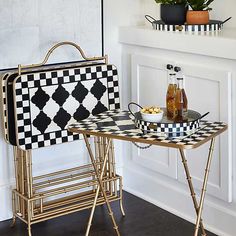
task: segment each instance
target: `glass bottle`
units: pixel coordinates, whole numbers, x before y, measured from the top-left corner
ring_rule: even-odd
[[[183,82],[183,78],[177,78],[177,87],[176,92],[175,103],[176,111],[175,122],[178,122],[187,121],[187,116],[188,102],[186,94],[184,89]]]
[[[176,74],[169,74],[169,83],[166,96],[166,101],[167,117],[168,119],[173,120],[175,116],[175,112],[176,110],[175,106],[176,88],[177,88],[176,81]]]

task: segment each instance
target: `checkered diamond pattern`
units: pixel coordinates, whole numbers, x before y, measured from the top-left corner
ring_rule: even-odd
[[[112,65],[107,65],[99,65],[51,71],[31,73],[23,75],[15,80],[15,96],[16,100],[17,130],[18,145],[25,150],[37,148],[72,141],[80,138],[79,135],[74,135],[67,131],[67,125],[86,118],[91,115],[95,115],[108,110],[116,108],[120,108],[118,82],[118,76],[117,69]]]
[[[182,136],[182,133],[186,132],[190,132],[192,130],[198,129],[200,125],[200,121],[198,120],[192,122],[186,123],[188,122],[182,123],[166,123],[153,125],[153,123],[152,123],[137,119],[135,119],[135,123],[138,128],[144,131],[151,132],[156,132],[163,133],[161,132],[168,133],[175,133],[181,134],[178,136]]]
[[[82,131],[86,130],[95,133],[101,133],[109,135],[113,135],[119,137],[128,138],[132,138],[132,141],[137,142],[143,142],[147,141],[157,142],[159,145],[164,144],[174,144],[179,147],[183,145],[192,148],[192,146],[196,145],[213,134],[217,133],[219,130],[223,129],[227,126],[224,122],[219,122],[201,121],[200,127],[190,133],[186,132],[183,136],[178,137],[174,137],[164,133],[150,132],[146,132],[135,127],[135,122],[131,115],[128,111],[114,110],[112,111],[108,111],[98,115],[73,124],[69,126],[69,130],[78,131]]]

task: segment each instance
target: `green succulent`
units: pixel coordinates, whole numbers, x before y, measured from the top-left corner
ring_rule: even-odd
[[[172,5],[181,4],[187,4],[187,0],[155,0],[156,3],[161,4],[168,4]]]
[[[188,4],[192,9],[194,11],[210,10],[212,10],[212,8],[209,8],[209,5],[215,0],[187,0]]]

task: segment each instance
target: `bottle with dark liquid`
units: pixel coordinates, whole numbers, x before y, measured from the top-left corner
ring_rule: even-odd
[[[167,117],[168,119],[173,120],[175,118],[176,106],[175,102],[176,92],[177,85],[176,84],[176,74],[169,74],[169,83],[166,96],[166,101]]]
[[[188,103],[186,94],[184,89],[183,82],[183,78],[177,78],[177,87],[176,92],[175,103],[176,111],[175,122],[178,122],[187,121],[187,115]]]

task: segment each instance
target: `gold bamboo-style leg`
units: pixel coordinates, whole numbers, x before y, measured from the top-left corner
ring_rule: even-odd
[[[110,144],[111,144],[111,139],[109,139],[106,151],[104,157],[104,162],[101,171],[100,176],[97,169],[93,153],[92,152],[88,139],[86,135],[83,135],[85,140],[86,146],[89,153],[90,158],[94,168],[97,179],[99,184],[97,188],[95,197],[88,224],[86,232],[86,234],[84,235],[88,236],[90,231],[91,224],[95,209],[100,189],[101,189],[103,196],[107,206],[108,210],[110,216],[115,230],[117,235],[120,236],[119,230],[115,220],[114,215],[111,208],[110,203],[106,195],[106,193],[103,187],[103,185],[102,180],[108,156]]]
[[[103,160],[105,166],[103,174],[103,177],[107,177],[107,161],[109,157],[109,152],[107,155],[107,159],[106,161],[104,160],[105,156],[104,158],[106,151],[106,139],[102,137],[101,140],[102,147],[101,145],[102,152],[102,156]],[[104,183],[103,187],[106,192],[108,190],[108,186],[107,188],[108,183]]]
[[[28,236],[32,236],[31,229],[31,225],[28,225]]]
[[[28,236],[32,236],[31,231],[31,203],[29,200],[27,203],[27,208],[28,218],[27,216],[28,220],[27,218],[28,230]]]
[[[101,142],[100,137],[96,137],[97,143],[98,153],[97,153],[99,161],[100,162],[102,162],[101,145]],[[102,166],[102,165],[103,164],[99,165],[100,170]]]
[[[15,195],[13,191],[12,194],[12,204],[13,216],[12,220],[11,227],[14,227],[16,224],[16,215],[15,217],[16,211],[16,206]]]
[[[21,154],[20,150],[16,147],[14,147],[14,158],[15,170],[16,186],[16,190],[21,193],[21,188],[22,190],[21,183],[22,185],[21,176]],[[20,198],[15,196],[15,203],[16,213],[18,214],[22,214],[22,203],[20,199]]]
[[[192,180],[188,166],[186,157],[185,156],[183,149],[179,149],[182,160],[183,165],[185,170],[185,172],[189,187],[191,194],[191,195],[193,202],[196,213],[198,216],[199,209],[198,211],[199,207],[198,204],[196,197],[196,196],[193,185]],[[202,233],[203,236],[206,236],[206,233],[202,222],[202,218],[200,221],[200,225]]]
[[[17,157],[17,175],[18,189],[17,191],[21,193],[22,193],[22,189],[21,184],[22,184],[21,177],[21,153],[20,148],[19,150],[16,146],[17,155],[16,153]],[[22,202],[20,198],[18,196],[17,198],[17,213],[22,215],[23,208],[22,206]]]
[[[18,166],[17,147],[15,146],[13,146],[13,151],[14,161],[15,177],[16,184],[16,188],[17,192],[19,190],[18,179]],[[16,215],[15,217],[16,211],[16,202],[15,195],[16,194],[12,193],[12,200],[13,216],[11,226],[12,227],[14,227],[16,223]]]
[[[110,144],[108,155],[107,166],[107,170],[109,180],[111,178],[112,178],[111,163],[111,146]],[[113,185],[112,182],[109,182],[108,185],[108,191],[110,192],[110,196],[112,196],[113,187],[111,186]],[[106,147],[107,145],[107,144],[109,140],[107,138],[106,140]]]
[[[21,189],[20,191],[23,196],[25,193],[25,165],[24,160],[25,162],[24,158],[26,154],[26,152],[22,150],[19,150],[20,156],[20,183]],[[23,218],[25,218],[26,209],[25,202],[22,198],[21,201],[22,208],[21,211],[22,211],[21,213]]]
[[[120,179],[120,184],[119,188],[120,194],[120,199],[119,203],[121,212],[123,217],[124,215],[125,217],[125,213],[123,205],[123,186],[122,179]]]
[[[16,217],[17,216],[13,215],[12,222],[10,227],[14,227],[16,224]]]
[[[201,222],[201,218],[203,207],[206,191],[207,185],[210,169],[213,156],[214,145],[215,143],[215,138],[213,138],[210,145],[208,157],[206,166],[204,178],[203,185],[202,189],[201,194],[200,200],[198,213],[195,227],[195,231],[194,236],[198,236],[199,226]]]
[[[119,204],[120,206],[120,210],[122,214],[122,216],[125,216],[125,213],[123,205],[123,183],[121,178],[119,183],[120,199]],[[116,167],[114,151],[114,143],[112,143],[111,146],[111,160],[112,176],[115,177],[116,175]],[[117,189],[116,182],[114,183],[115,185],[115,190]]]
[[[94,137],[94,141],[95,151],[95,157],[97,162],[100,162],[99,149],[98,145],[98,141],[97,137]],[[93,187],[93,191],[95,194],[97,186],[95,184]],[[95,180],[96,176],[93,175],[92,178],[92,180]],[[100,164],[98,168],[100,169]]]
[[[112,177],[116,177],[116,172],[115,161],[114,148],[114,144],[112,141],[111,148],[111,161],[112,173]],[[117,182],[114,182],[114,189],[116,196],[117,194]]]
[[[13,146],[14,160],[15,174],[16,185],[16,189],[17,191],[19,190],[19,186],[18,173],[18,154],[17,147],[15,146]]]
[[[99,167],[97,167],[100,173],[101,173],[102,167],[104,163],[103,160],[103,155],[104,157],[103,151],[103,147],[102,138],[100,137],[95,137],[95,138],[97,141],[97,157],[98,157],[97,159],[100,163],[101,164],[97,166]],[[95,176],[94,176],[95,178],[97,177]],[[102,205],[101,206],[102,208]]]
[[[26,157],[26,167],[27,181],[28,197],[31,198],[33,194],[33,183],[32,168],[32,152],[30,149],[28,152],[27,150]]]
[[[101,138],[101,145],[100,143],[101,149],[101,155],[103,165],[102,163],[103,166],[104,164],[103,178],[106,177],[107,173],[107,166],[105,160],[104,162],[105,151],[105,147],[104,138]],[[106,192],[107,189],[107,183],[103,183],[103,190],[104,188]]]
[[[108,154],[107,165],[106,163],[107,169],[107,176],[110,180],[112,178],[112,174],[111,163],[112,163],[111,158],[112,143],[113,143],[111,140],[111,144],[109,148]],[[111,197],[113,193],[113,183],[109,181],[107,184],[107,189],[110,194]],[[109,140],[108,138],[103,138],[105,139],[104,144],[104,149],[106,150],[107,145]]]
[[[28,198],[29,200],[32,196],[33,191],[32,184],[32,155],[31,150],[25,152],[25,167],[26,171],[25,175],[27,186],[26,185],[26,190]],[[32,201],[31,203],[28,199],[27,206],[27,214],[28,232],[28,236],[31,236],[31,218],[33,210],[32,207]]]

